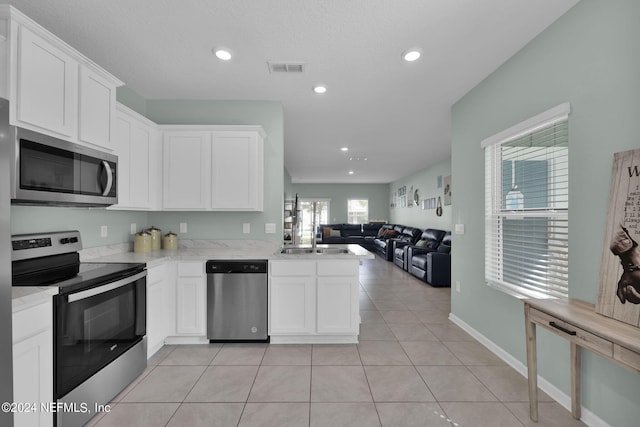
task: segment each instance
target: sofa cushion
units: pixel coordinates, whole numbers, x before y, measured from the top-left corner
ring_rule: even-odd
[[[363,224],[362,227],[363,235],[366,236],[377,236],[378,233],[382,226],[382,224]]]
[[[359,224],[344,224],[341,229],[339,234],[343,237],[356,236],[362,236],[362,226]]]
[[[452,247],[443,243],[439,245],[437,249],[437,252],[442,253],[450,253],[451,248]]]
[[[427,269],[427,254],[422,254],[424,255],[419,255],[411,257],[411,265],[420,269],[425,270]]]

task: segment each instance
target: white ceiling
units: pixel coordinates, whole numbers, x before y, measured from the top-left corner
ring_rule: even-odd
[[[0,0],[11,4],[124,81],[127,86],[147,99],[274,100],[283,102],[285,165],[294,182],[387,183],[448,158],[451,150],[450,106],[577,2],[571,0],[185,0]],[[305,62],[305,74],[269,74],[267,61]],[[236,54],[230,62],[221,62],[210,53],[213,46],[227,46]],[[413,64],[400,59],[401,52],[414,45],[423,49],[423,57]],[[329,91],[323,95],[313,94],[312,85],[326,83]],[[367,157],[366,161],[349,161],[350,157]],[[350,148],[348,155],[338,151],[343,145]]]

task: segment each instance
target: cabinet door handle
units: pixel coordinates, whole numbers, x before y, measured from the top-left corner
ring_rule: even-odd
[[[550,324],[549,325],[569,335],[575,336],[577,334],[576,331],[572,331],[561,326],[557,324],[553,321],[552,321],[548,323]]]

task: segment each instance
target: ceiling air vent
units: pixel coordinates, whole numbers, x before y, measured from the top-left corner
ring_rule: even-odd
[[[269,69],[270,73],[304,73],[305,64],[300,62],[267,62]]]

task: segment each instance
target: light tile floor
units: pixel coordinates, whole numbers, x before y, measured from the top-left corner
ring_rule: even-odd
[[[537,425],[529,421],[527,383],[525,379],[448,319],[450,308],[450,288],[432,288],[388,262],[377,258],[366,262],[361,268],[361,331],[359,345],[306,345],[214,344],[199,346],[165,346],[150,360],[147,371],[111,402],[111,412],[97,415],[88,425],[97,427],[208,426],[399,426],[578,426],[583,424],[572,419],[569,412],[540,391],[540,421]]]

